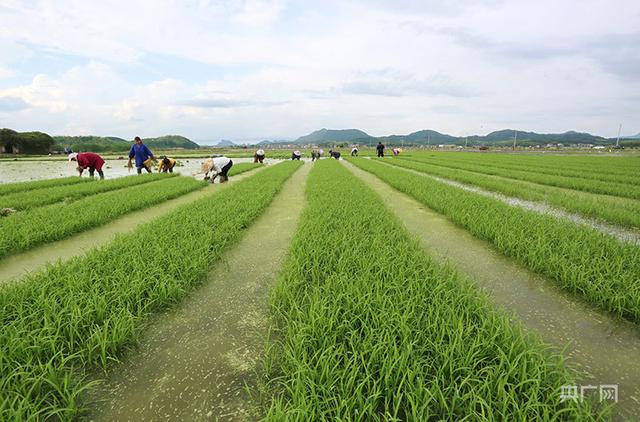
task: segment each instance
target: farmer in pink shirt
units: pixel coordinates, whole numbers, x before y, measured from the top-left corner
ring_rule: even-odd
[[[90,176],[94,178],[94,173],[97,169],[100,179],[104,179],[104,174],[102,168],[105,162],[103,158],[99,155],[95,153],[89,152],[82,153],[70,153],[68,157],[70,161],[76,161],[78,165],[76,166],[80,176],[82,176],[83,171],[88,168]]]

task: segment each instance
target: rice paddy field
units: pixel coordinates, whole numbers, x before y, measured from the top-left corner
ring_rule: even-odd
[[[12,210],[0,218],[0,420],[265,420],[452,421],[639,420],[640,416],[640,156],[502,154],[406,150],[397,157],[350,156],[345,149],[342,160],[288,161],[285,151],[262,165],[239,161],[231,168],[229,184],[208,184],[197,174],[198,158],[179,174],[122,175],[101,181],[69,176],[37,180],[12,179],[0,184],[0,208]],[[10,163],[12,174],[28,173],[41,162]]]

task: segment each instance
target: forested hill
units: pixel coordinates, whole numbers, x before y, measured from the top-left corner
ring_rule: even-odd
[[[121,138],[115,137],[83,136],[55,136],[54,138],[57,148],[62,149],[66,147],[70,148],[74,151],[85,151],[102,152],[111,151],[115,152],[126,151],[131,147],[133,140],[126,140]],[[143,142],[150,148],[174,148],[195,149],[199,148],[199,145],[185,137],[177,135],[168,135],[155,138],[143,138]]]

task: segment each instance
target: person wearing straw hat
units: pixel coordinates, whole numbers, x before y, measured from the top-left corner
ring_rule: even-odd
[[[219,176],[220,178],[220,183],[223,183],[229,180],[228,177],[228,172],[233,164],[232,160],[227,157],[223,156],[215,156],[205,161],[202,166],[202,169],[205,173],[204,179],[210,181],[210,183],[214,183],[215,178]],[[213,173],[211,177],[209,177],[209,173]]]
[[[254,163],[263,163],[263,162],[265,158],[265,153],[263,149],[259,149],[255,152],[254,157]]]
[[[300,160],[302,154],[301,153],[299,150],[296,150],[292,152],[291,160]]]
[[[155,157],[151,151],[142,141],[140,137],[136,136],[133,144],[130,150],[129,155],[129,167],[131,167],[131,163],[133,158],[135,157],[135,163],[138,174],[141,174],[143,168],[149,173],[151,173],[151,161],[155,161]]]
[[[78,163],[76,168],[79,172],[79,176],[82,176],[83,171],[88,168],[89,170],[90,177],[94,177],[94,172],[97,171],[99,175],[101,180],[104,179],[104,174],[102,168],[105,162],[103,158],[99,155],[95,153],[90,152],[78,153],[71,152],[68,156],[69,162],[74,161]]]

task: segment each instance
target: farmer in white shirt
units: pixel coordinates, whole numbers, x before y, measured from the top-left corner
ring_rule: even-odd
[[[232,160],[224,156],[218,156],[210,159],[204,162],[202,167],[205,172],[204,180],[210,180],[210,183],[213,183],[216,177],[220,176],[220,183],[228,182],[228,172],[233,164]],[[208,176],[210,172],[214,174],[210,178]]]

